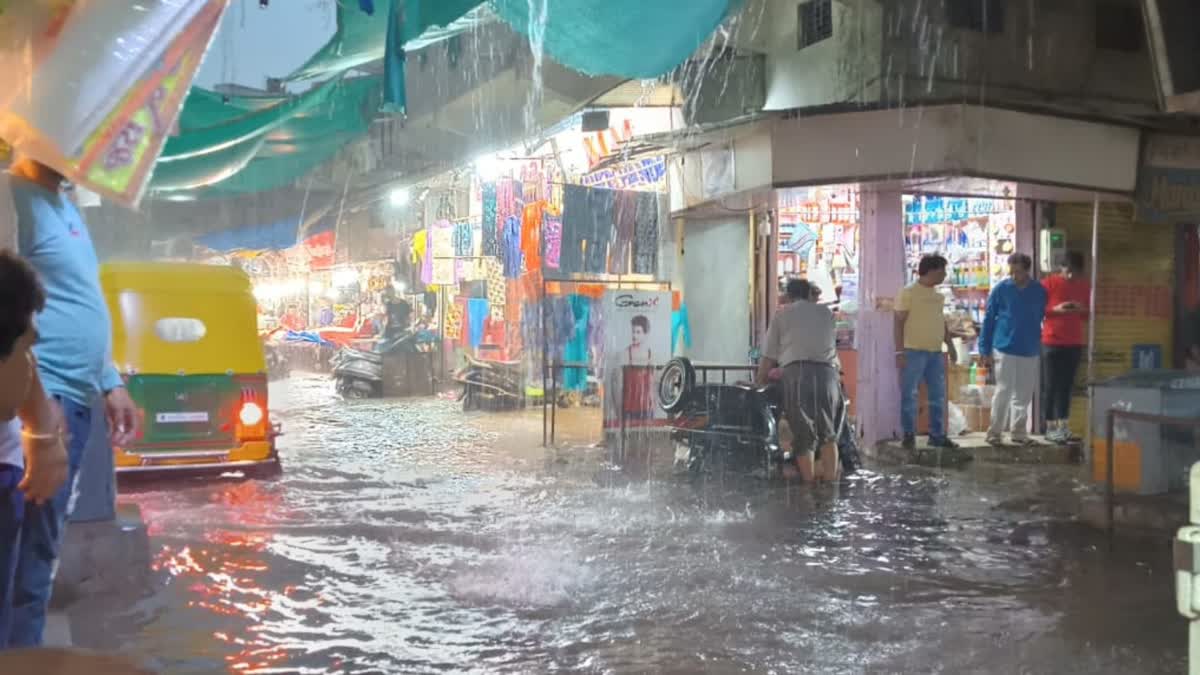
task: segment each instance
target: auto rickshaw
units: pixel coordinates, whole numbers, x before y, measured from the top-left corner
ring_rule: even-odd
[[[271,422],[268,407],[268,380],[264,351],[257,332],[256,303],[248,276],[233,267],[179,263],[115,263],[102,266],[101,281],[113,321],[113,359],[142,415],[141,432],[129,447],[114,448],[116,472],[239,470],[254,476],[271,475],[279,470],[279,461],[275,442],[280,429]]]

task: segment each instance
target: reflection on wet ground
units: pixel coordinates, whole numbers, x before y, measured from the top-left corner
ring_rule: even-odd
[[[334,399],[326,380],[300,377],[279,384],[272,394],[286,429],[284,477],[275,481],[172,482],[141,486],[123,498],[139,503],[150,526],[160,585],[117,620],[122,646],[168,672],[479,672],[968,672],[1123,673],[1182,672],[1186,662],[1186,625],[1174,615],[1167,543],[1125,542],[1111,554],[1101,537],[1052,518],[999,507],[1030,491],[1032,481],[974,473],[864,473],[839,488],[791,489],[730,480],[696,487],[669,480],[625,480],[596,462],[558,463],[540,448],[540,417],[464,415],[452,400],[347,403]]]

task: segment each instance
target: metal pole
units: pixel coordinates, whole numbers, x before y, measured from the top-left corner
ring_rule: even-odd
[[[542,339],[543,404],[542,408],[543,436],[543,447],[547,446],[547,402],[553,405],[555,401],[548,401],[548,394],[547,385],[550,378],[549,365],[549,347],[547,321],[546,317],[547,311],[547,286],[545,277],[544,256],[541,280],[541,296],[539,305]]]
[[[551,365],[550,369],[551,377],[551,391],[552,397],[550,403],[550,443],[553,447],[555,443],[556,431],[557,388],[558,386],[557,381],[558,369]]]
[[[1114,411],[1110,410],[1106,413],[1105,431],[1106,437],[1106,486],[1105,493],[1106,497],[1107,529],[1110,547],[1112,546],[1115,527],[1114,462],[1114,455],[1115,415]]]
[[[1085,451],[1091,459],[1093,466],[1095,461],[1093,449],[1093,420],[1095,400],[1094,391],[1095,369],[1095,350],[1097,285],[1099,262],[1099,246],[1098,239],[1099,217],[1099,197],[1097,192],[1093,194],[1093,204],[1090,279],[1088,326],[1088,362],[1087,366],[1088,406],[1089,416],[1085,431]]]
[[[625,406],[626,396],[626,388],[627,374],[631,366],[624,366],[621,370],[621,395],[619,403],[620,417],[620,456],[619,460],[622,465],[625,465],[626,449],[626,410]]]

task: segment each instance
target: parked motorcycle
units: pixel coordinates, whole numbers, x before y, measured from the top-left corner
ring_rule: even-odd
[[[508,410],[521,408],[525,405],[524,382],[524,373],[521,362],[509,362],[478,359],[465,354],[466,364],[457,370],[454,375],[454,380],[463,384],[463,390],[460,396],[464,412],[474,410]]]
[[[376,351],[366,351],[345,346],[335,355],[331,364],[337,392],[345,398],[352,399],[374,398],[383,397],[383,383],[384,361],[390,357],[418,351],[416,344],[416,333],[406,330],[394,337],[382,339],[378,344]]]

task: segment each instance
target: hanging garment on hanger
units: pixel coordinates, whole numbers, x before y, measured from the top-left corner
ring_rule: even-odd
[[[614,199],[614,236],[610,252],[608,272],[612,274],[628,274],[630,269],[630,257],[636,226],[636,214],[638,193],[630,190],[621,190],[616,192]]]
[[[511,279],[520,279],[522,268],[521,231],[520,219],[514,214],[505,220],[504,229],[501,235],[504,276]]]
[[[590,218],[587,187],[566,184],[563,188],[563,211],[561,219],[562,230],[561,241],[561,253],[559,269],[564,276],[583,272],[583,245],[589,226]]]
[[[542,228],[545,203],[541,201],[536,201],[524,205],[521,224],[521,237],[520,244],[523,256],[525,269],[530,271],[540,269],[542,264],[541,252],[542,240]]]
[[[482,212],[481,226],[482,236],[482,256],[494,256],[499,254],[499,249],[497,229],[497,188],[495,183],[484,183],[481,190]]]
[[[635,230],[633,244],[633,273],[638,274],[657,275],[658,265],[660,213],[658,192],[639,192],[637,198]]]
[[[673,311],[671,332],[672,338],[672,355],[678,354],[680,339],[682,336],[682,346],[686,349],[692,347],[692,338],[686,303],[681,303],[678,310]]]
[[[464,316],[464,305],[457,298],[446,303],[444,322],[444,339],[450,341],[456,341],[460,339],[463,331],[462,327]]]
[[[468,331],[469,346],[473,349],[477,349],[482,342],[486,320],[488,319],[489,311],[489,304],[487,300],[483,298],[470,298],[467,303]]]
[[[570,363],[587,363],[588,356],[587,332],[591,302],[587,297],[576,294],[567,297],[572,312],[573,326],[573,331],[570,339],[566,344],[563,354],[564,361]],[[568,391],[585,391],[587,384],[588,368],[566,368],[563,372],[562,380],[564,389]]]
[[[562,223],[560,217],[546,213],[543,218],[542,234],[543,240],[544,262],[546,268],[559,271],[562,248]]]
[[[491,317],[496,320],[504,320],[504,308],[507,300],[506,285],[502,265],[498,259],[493,257],[485,257],[483,261],[485,269],[487,293]]]
[[[585,248],[585,259],[584,272],[590,274],[602,274],[607,271],[608,251],[614,228],[614,199],[617,191],[607,189],[595,188],[589,191],[588,200],[590,219]]]

